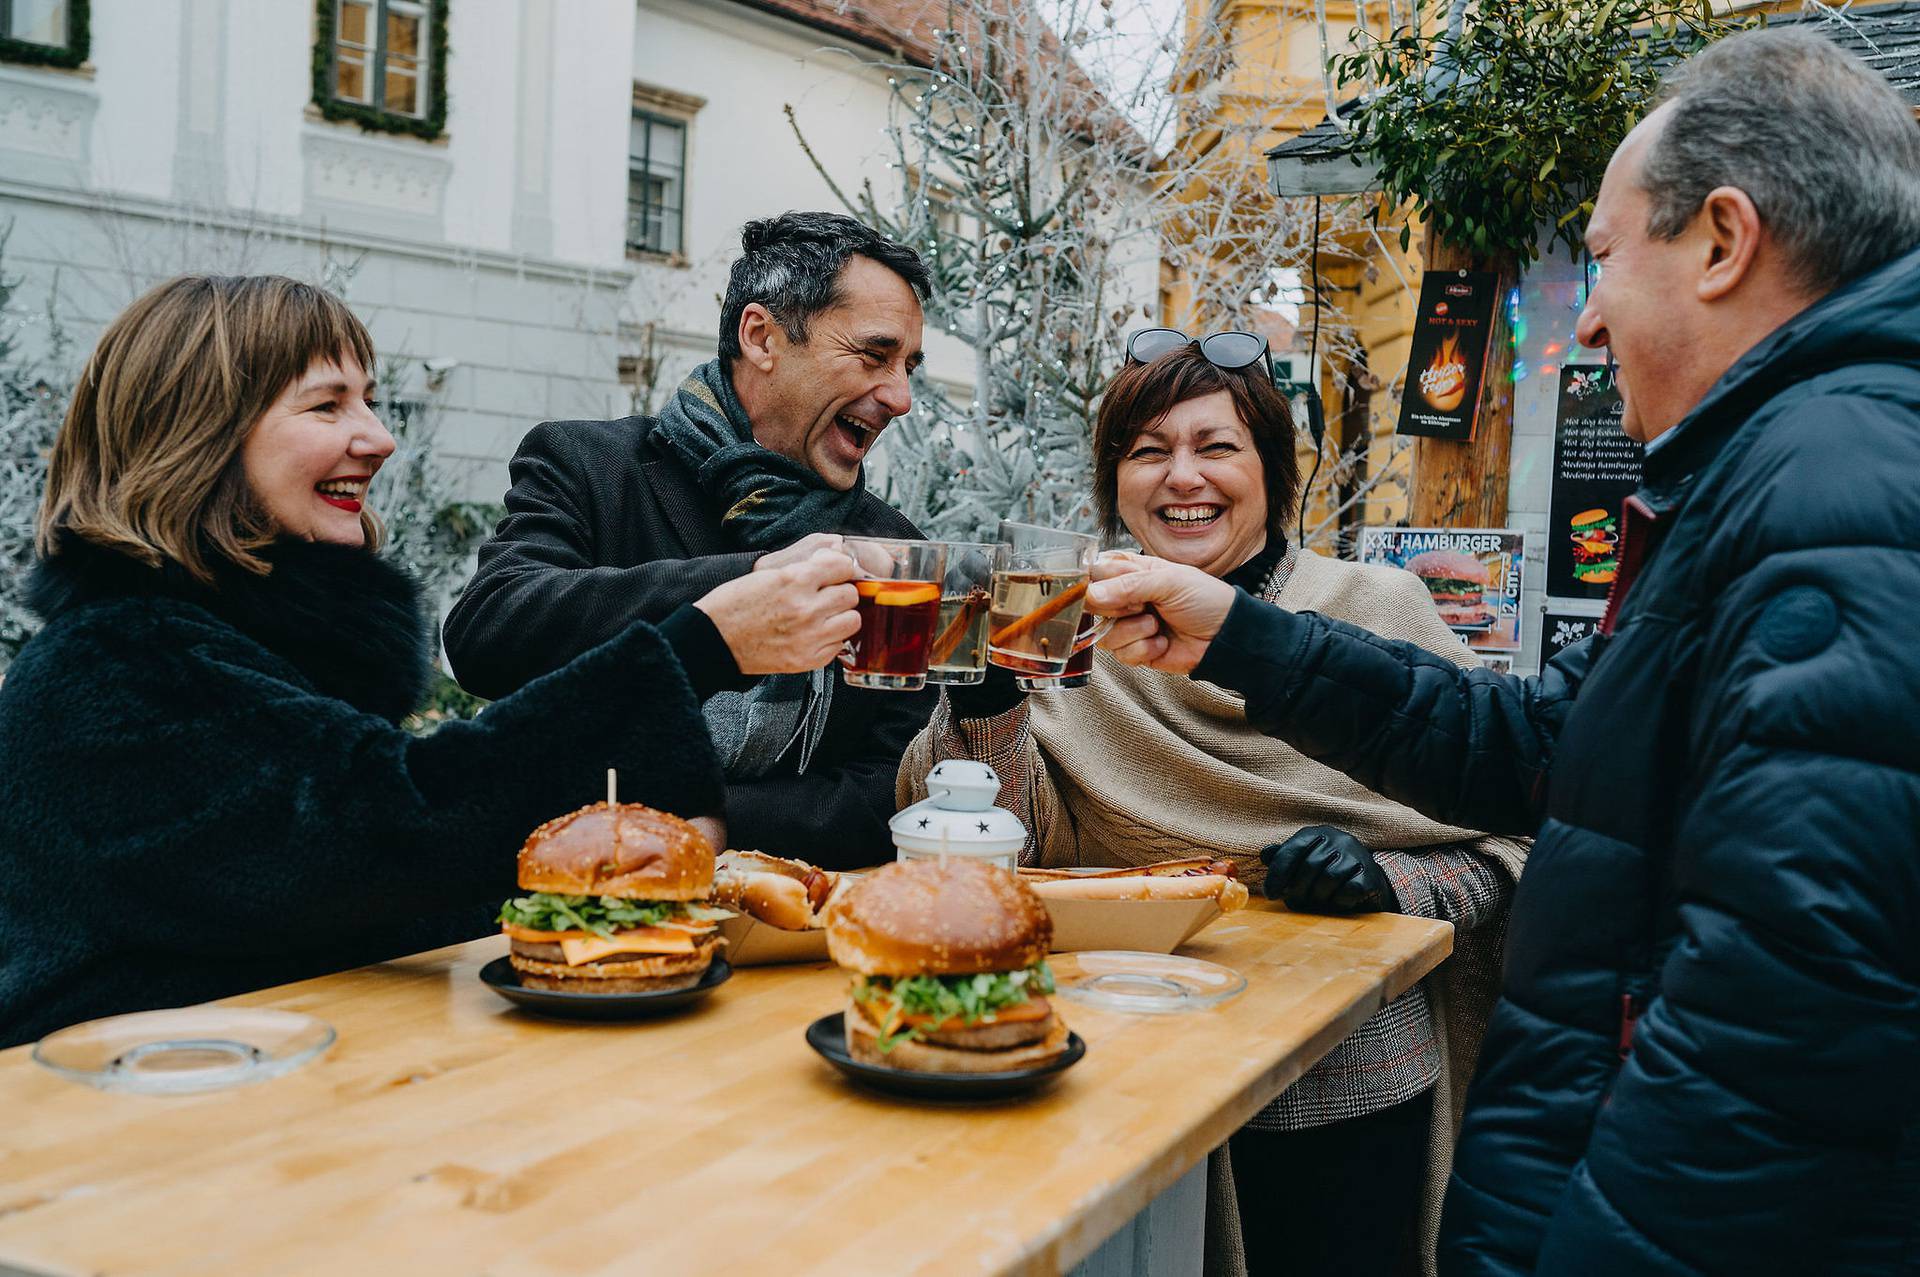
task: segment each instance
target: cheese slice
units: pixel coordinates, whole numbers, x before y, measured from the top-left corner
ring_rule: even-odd
[[[559,943],[568,965],[578,965],[619,953],[656,954],[689,954],[695,951],[695,938],[688,933],[648,927],[624,930],[609,938],[594,936],[561,939]]]

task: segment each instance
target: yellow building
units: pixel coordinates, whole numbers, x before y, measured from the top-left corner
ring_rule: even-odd
[[[1311,297],[1313,200],[1300,198],[1283,205],[1267,187],[1265,151],[1312,129],[1325,118],[1332,88],[1325,76],[1320,23],[1314,6],[1301,0],[1186,0],[1187,55],[1174,89],[1183,102],[1204,103],[1183,114],[1171,166],[1186,182],[1189,207],[1207,210],[1204,226],[1172,222],[1162,292],[1162,321],[1192,331],[1234,324],[1265,330],[1279,357],[1305,378],[1315,316]],[[1336,531],[1395,521],[1404,515],[1407,459],[1392,433],[1419,281],[1418,240],[1410,253],[1399,250],[1396,220],[1376,235],[1364,228],[1363,208],[1344,195],[1321,200],[1321,222],[1334,233],[1321,237],[1318,383],[1325,412],[1327,444],[1307,517],[1310,543],[1325,546]],[[1274,250],[1272,227],[1278,222],[1290,228],[1282,250],[1301,286],[1298,325],[1246,304],[1246,294],[1199,278],[1208,275],[1257,283],[1270,266],[1257,255]],[[1359,20],[1352,2],[1328,0],[1324,7],[1327,30],[1344,42]],[[1384,6],[1366,8],[1371,27],[1383,34]],[[1312,447],[1302,447],[1303,474],[1313,463]],[[1221,230],[1221,218],[1239,224]]]
[[[1364,14],[1370,30],[1383,35],[1387,6],[1323,0],[1185,0],[1188,59],[1175,91],[1198,106],[1182,116],[1172,155],[1195,208],[1231,207],[1239,227],[1223,235],[1203,217],[1170,224],[1161,302],[1163,321],[1190,330],[1248,322],[1267,329],[1277,351],[1305,351],[1314,311],[1303,304],[1298,334],[1264,322],[1258,311],[1196,284],[1212,270],[1242,278],[1257,276],[1262,263],[1243,259],[1273,248],[1259,233],[1259,221],[1305,226],[1314,196],[1275,197],[1269,184],[1269,152],[1283,152],[1273,171],[1288,170],[1280,188],[1291,193],[1321,189],[1321,214],[1334,233],[1323,240],[1320,266],[1322,339],[1319,378],[1329,437],[1323,465],[1335,470],[1334,483],[1317,482],[1306,514],[1310,543],[1325,547],[1332,540],[1324,533],[1398,521],[1407,515],[1411,448],[1394,434],[1420,282],[1422,239],[1417,227],[1408,252],[1398,248],[1402,211],[1390,210],[1376,236],[1361,225],[1363,173],[1351,160],[1326,160],[1338,150],[1339,132],[1325,120],[1329,104],[1354,93],[1335,89],[1325,77],[1325,55],[1341,52]],[[1855,5],[1842,23],[1772,0],[1735,9],[1780,14],[1772,22],[1806,21],[1868,60],[1920,106],[1920,0]],[[1341,472],[1334,444],[1356,464]],[[1249,190],[1248,174],[1259,174],[1259,190]],[[1207,75],[1219,83],[1198,93]],[[1445,8],[1427,7],[1436,22]]]

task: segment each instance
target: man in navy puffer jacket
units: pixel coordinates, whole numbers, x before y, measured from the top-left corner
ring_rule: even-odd
[[[1512,910],[1504,994],[1486,1038],[1447,1198],[1440,1269],[1455,1274],[1883,1273],[1920,1271],[1920,128],[1878,76],[1818,37],[1772,32],[1731,37],[1685,64],[1610,164],[1586,238],[1603,271],[1580,318],[1579,338],[1618,357],[1628,432],[1649,442],[1645,485],[1626,509],[1622,575],[1600,636],[1561,655],[1536,679],[1463,671],[1420,650],[1311,614],[1288,614],[1191,571],[1136,558],[1104,564],[1090,603],[1121,620],[1107,642],[1121,658],[1203,678],[1243,694],[1253,723],[1368,785],[1450,824],[1538,837]]]

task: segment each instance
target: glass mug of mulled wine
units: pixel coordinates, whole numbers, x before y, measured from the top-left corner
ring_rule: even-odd
[[[930,651],[939,612],[946,547],[936,542],[848,536],[843,539],[843,549],[854,561],[860,631],[846,643],[840,657],[844,682],[853,687],[910,691],[926,686]]]
[[[1099,547],[1095,536],[1004,520],[999,527],[1004,552],[994,570],[989,617],[989,660],[994,664],[1028,676],[1061,676],[1074,651],[1092,564]],[[1094,638],[1105,632],[1105,623],[1095,624]]]
[[[1091,613],[1083,611],[1076,634],[1074,651],[1068,660],[1061,675],[1053,676],[1020,674],[1014,680],[1021,691],[1031,693],[1083,687],[1091,681],[1094,653],[1099,638],[1109,625]]]
[[[997,544],[945,542],[946,557],[939,613],[930,652],[927,682],[936,684],[961,685],[981,683],[986,675],[988,622],[994,568],[1005,548]]]

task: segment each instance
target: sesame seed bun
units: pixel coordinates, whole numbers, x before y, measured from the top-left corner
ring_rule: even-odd
[[[701,831],[679,817],[638,804],[621,804],[614,808],[598,803],[540,825],[527,839],[518,857],[518,884],[522,890],[665,901],[702,900],[711,892],[715,860],[713,848]]]
[[[833,901],[826,916],[829,954],[841,967],[863,975],[899,978],[923,975],[944,976],[1022,970],[1045,958],[1051,942],[1052,922],[1043,902],[1024,882],[1005,870],[972,860],[922,860],[892,863],[858,881]]]

